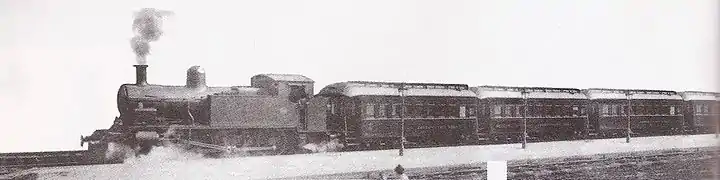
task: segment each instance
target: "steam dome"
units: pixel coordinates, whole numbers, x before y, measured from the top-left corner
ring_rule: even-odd
[[[203,68],[199,66],[191,66],[187,71],[187,76],[186,87],[191,88],[203,88],[207,87],[206,82],[206,77],[204,68]]]

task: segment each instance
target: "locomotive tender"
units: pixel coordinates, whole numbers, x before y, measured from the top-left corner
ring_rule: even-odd
[[[564,140],[590,138],[618,137],[626,134],[639,135],[710,133],[718,131],[719,93],[690,91],[680,93],[672,91],[616,89],[586,89],[535,87],[483,86],[469,88],[467,84],[403,83],[352,81],[330,84],[314,94],[314,80],[301,75],[283,74],[259,74],[252,77],[250,86],[207,87],[204,69],[196,65],[188,69],[186,86],[155,85],[147,83],[147,65],[134,65],[136,69],[136,83],[120,85],[117,95],[117,105],[120,115],[109,129],[96,130],[91,136],[81,138],[81,145],[89,141],[89,150],[96,153],[101,161],[121,161],[126,157],[110,153],[117,145],[141,154],[148,153],[153,146],[169,142],[207,155],[244,154],[274,155],[313,152],[396,148],[403,141],[413,147],[444,146],[517,142],[526,133],[532,141]],[[309,144],[323,148],[307,148]]]

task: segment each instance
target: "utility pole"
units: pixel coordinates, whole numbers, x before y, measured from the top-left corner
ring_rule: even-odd
[[[713,102],[715,106],[714,105],[714,109],[712,105],[709,112],[712,116],[710,117],[716,117],[712,119],[714,121],[715,127],[715,136],[716,140],[719,136],[720,128],[720,117],[720,103],[716,102]],[[691,111],[689,110],[693,109],[692,106],[698,107],[691,103],[690,107],[685,108],[688,109],[687,115],[688,115],[696,114],[694,113],[698,111],[697,110]],[[714,179],[718,179],[718,175],[720,172],[720,168],[714,168],[713,175]],[[720,167],[720,162],[716,161],[715,166],[716,167]],[[695,118],[697,117],[692,117]]]
[[[527,111],[528,107],[527,102],[527,94],[528,94],[527,90],[523,89],[521,92],[523,100],[524,105],[523,122],[523,136],[522,149],[524,149],[526,148],[528,132],[527,134]]]
[[[626,143],[630,143],[631,129],[631,115],[630,115],[632,111],[631,100],[631,96],[632,94],[628,91],[627,93],[626,91],[627,107],[628,107],[626,115],[627,115],[627,132]]]
[[[716,117],[712,119],[714,121],[715,127],[715,138],[719,138],[720,136],[720,103],[718,102],[713,102],[714,104],[707,105],[711,107],[709,108],[710,112],[708,112],[711,116],[709,117]],[[695,113],[693,112],[686,112],[689,113]]]
[[[404,130],[405,121],[404,114],[406,110],[405,109],[406,105],[405,104],[405,97],[404,93],[406,89],[407,90],[405,86],[405,83],[401,83],[399,88],[398,89],[400,95],[401,101],[400,115],[401,133],[400,147],[399,152],[399,156],[403,156],[404,155],[405,143],[405,128]]]

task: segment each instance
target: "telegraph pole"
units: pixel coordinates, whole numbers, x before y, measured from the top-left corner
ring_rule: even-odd
[[[716,114],[715,115],[716,118],[712,119],[715,121],[715,138],[716,140],[719,136],[720,138],[720,118],[717,116],[720,116],[720,115]]]
[[[405,98],[404,91],[407,90],[404,83],[401,83],[399,89],[398,87],[399,94],[400,92],[401,103],[400,114],[399,112],[400,117],[401,131],[401,139],[400,143],[399,156],[403,156],[404,155],[405,143],[405,131],[404,127],[405,123],[404,117],[405,109]]]
[[[627,117],[627,132],[626,143],[630,143],[631,129],[631,115],[630,115],[632,111],[631,100],[631,94],[630,92],[626,92],[627,103],[627,107],[628,107],[626,115]]]
[[[522,148],[524,149],[526,148],[527,140],[527,135],[528,137],[527,130],[527,108],[528,110],[527,101],[527,96],[528,92],[526,90],[522,90],[521,94],[522,94],[524,106],[523,119],[523,137]]]
[[[712,108],[708,109],[710,110],[709,114],[710,112],[711,117],[715,117],[713,120],[715,124],[715,138],[719,138],[720,136],[720,103],[716,102],[714,104],[715,106],[709,105]],[[693,112],[686,112],[689,113],[695,113]]]

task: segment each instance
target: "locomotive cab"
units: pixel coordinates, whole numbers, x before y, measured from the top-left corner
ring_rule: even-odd
[[[271,95],[287,97],[290,102],[294,103],[298,103],[301,99],[305,99],[312,96],[314,92],[313,88],[314,82],[313,80],[309,78],[302,75],[290,74],[259,74],[251,77],[251,86],[266,89]]]

